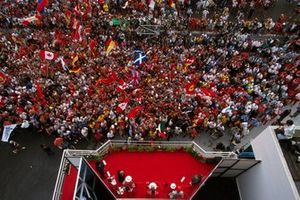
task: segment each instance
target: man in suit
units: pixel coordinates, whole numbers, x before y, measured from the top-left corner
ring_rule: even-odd
[[[104,170],[105,166],[105,162],[104,164],[103,160],[96,162],[96,168],[99,173],[100,173],[100,177],[103,178],[104,178],[105,174]]]
[[[122,170],[118,170],[118,173],[117,174],[119,183],[123,183],[125,179],[126,176],[124,171]]]

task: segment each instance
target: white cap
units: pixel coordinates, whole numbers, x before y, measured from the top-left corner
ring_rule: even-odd
[[[149,189],[155,188],[153,189],[157,189],[157,184],[155,182],[152,182],[148,185]]]
[[[126,176],[125,181],[127,182],[131,182],[132,181],[132,177],[130,176]]]
[[[174,190],[175,188],[176,190],[176,184],[175,183],[171,183],[170,188]]]

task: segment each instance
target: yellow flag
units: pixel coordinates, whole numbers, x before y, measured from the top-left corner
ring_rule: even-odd
[[[79,68],[75,69],[69,70],[70,73],[78,73],[82,70]]]
[[[72,65],[73,66],[75,66],[75,64],[78,60],[78,56],[77,55],[73,58]]]

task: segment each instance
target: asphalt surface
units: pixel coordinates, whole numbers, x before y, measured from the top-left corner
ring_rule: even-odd
[[[12,149],[8,143],[0,142],[0,164],[1,168],[0,173],[0,199],[3,200],[46,200],[51,199],[59,167],[62,151],[52,148],[55,154],[49,157],[40,147],[41,144],[52,144],[53,138],[49,137],[23,129],[14,131],[14,136],[11,138],[16,141],[21,145],[26,147],[26,149],[21,151],[16,154],[12,153]]]

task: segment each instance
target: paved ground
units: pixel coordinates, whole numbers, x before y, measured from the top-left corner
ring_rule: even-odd
[[[44,143],[48,144],[52,141],[50,137],[45,137],[27,130],[16,131],[16,132],[13,138],[22,145],[26,146],[27,149],[22,151],[17,154],[12,153],[12,150],[8,144],[0,142],[0,160],[1,166],[0,175],[1,179],[0,184],[0,200],[17,200],[24,199],[33,200],[50,199],[53,191],[61,156],[61,151],[55,151],[55,155],[50,157],[44,152],[42,150],[39,145]]]
[[[52,146],[53,138],[47,135],[42,135],[27,129],[16,129],[11,139],[15,140],[27,148],[14,155],[8,143],[0,142],[0,161],[1,165],[0,175],[1,179],[0,184],[0,200],[51,200],[59,167],[62,153],[62,151]],[[55,154],[50,156],[43,151],[40,146],[42,144],[46,144],[53,147],[52,148]],[[85,149],[87,145],[85,141],[78,145],[78,148]]]

